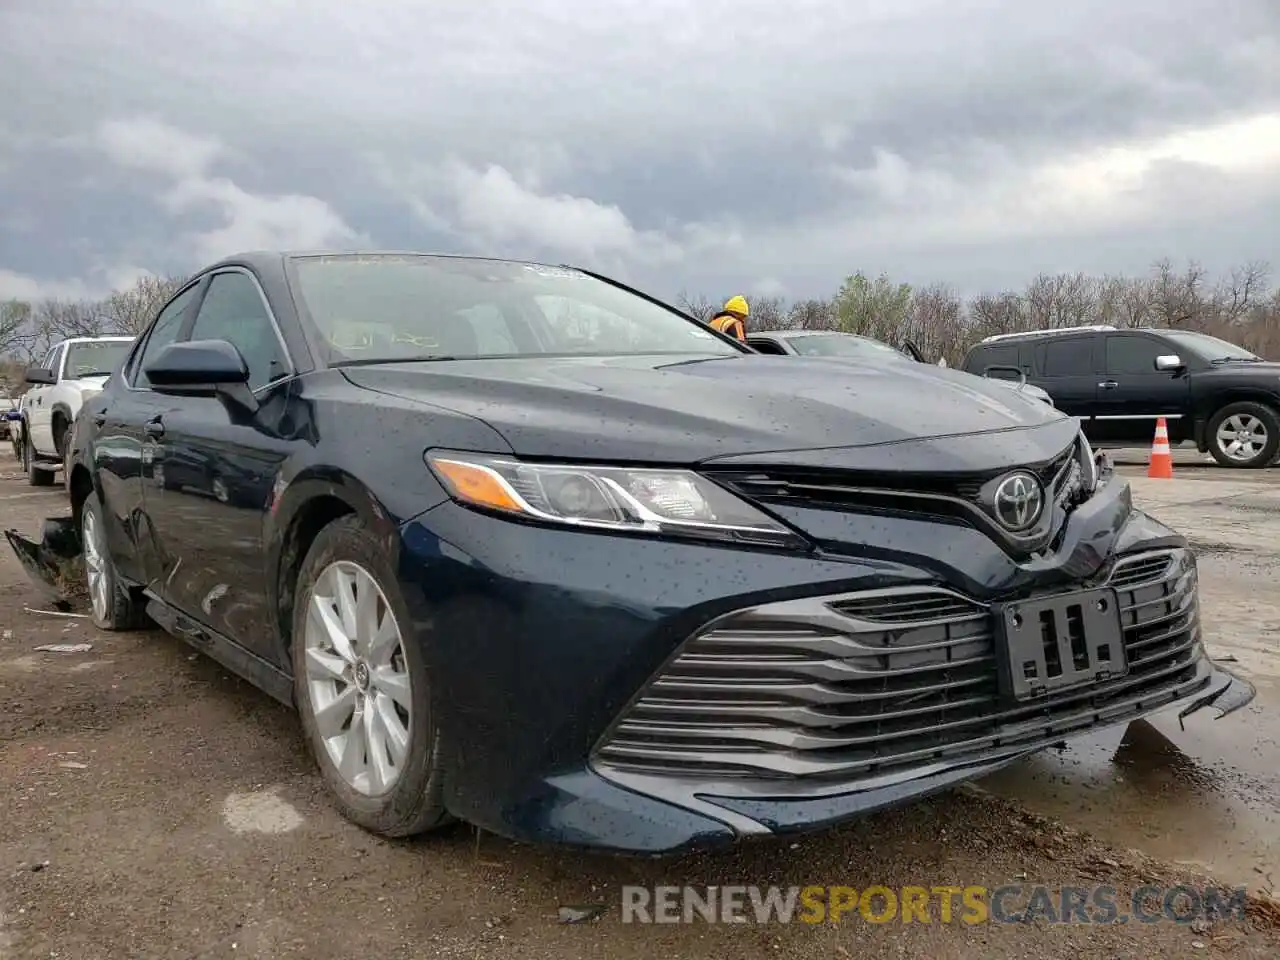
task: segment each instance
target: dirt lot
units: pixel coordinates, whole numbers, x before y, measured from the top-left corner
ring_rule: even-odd
[[[591,857],[517,845],[460,826],[426,840],[393,844],[372,838],[336,817],[319,788],[290,713],[163,633],[101,634],[81,620],[28,612],[41,601],[0,543],[0,810],[0,958],[353,957],[699,958],[917,956],[957,958],[1277,957],[1280,914],[1259,901],[1245,922],[1133,924],[961,923],[867,923],[852,912],[841,924],[637,925],[620,922],[622,884],[937,885],[1112,885],[1122,901],[1142,883],[1245,884],[1263,894],[1280,885],[1280,804],[1277,690],[1280,542],[1280,474],[1251,476],[1200,469],[1196,480],[1134,481],[1138,500],[1194,536],[1201,558],[1206,620],[1215,655],[1228,657],[1260,687],[1255,706],[1218,721],[1209,712],[1190,719],[1185,733],[1165,717],[1028,762],[981,784],[813,837],[668,862]],[[43,516],[63,510],[63,493],[26,487],[10,458],[0,460],[0,524],[34,535]],[[606,908],[595,920],[562,924],[559,907],[587,904]],[[83,653],[40,653],[40,644],[93,644]]]

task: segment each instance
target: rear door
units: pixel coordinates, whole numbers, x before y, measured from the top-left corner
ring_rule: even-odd
[[[1100,378],[1098,400],[1098,417],[1106,426],[1106,436],[1119,442],[1150,443],[1154,435],[1155,420],[1162,416],[1168,419],[1170,435],[1178,435],[1190,403],[1190,381],[1184,371],[1160,371],[1155,368],[1157,356],[1176,352],[1160,339],[1139,331],[1109,334],[1104,337],[1104,375]]]
[[[1034,373],[1028,380],[1045,390],[1053,400],[1055,406],[1066,414],[1086,421],[1095,415],[1098,385],[1096,337],[1090,336],[1053,335],[1044,337],[1033,343]],[[1086,433],[1093,426],[1086,422]]]
[[[95,432],[91,456],[104,507],[106,535],[113,560],[123,577],[155,587],[162,575],[153,525],[144,508],[143,483],[152,476],[154,440],[147,432],[167,408],[168,399],[152,391],[143,368],[159,351],[180,336],[202,281],[197,280],[170,299],[138,342],[120,373],[122,388],[91,397],[87,403],[88,416],[92,418]]]
[[[144,486],[145,507],[156,528],[162,554],[166,601],[187,615],[274,662],[272,616],[267,604],[264,540],[267,511],[278,469],[295,442],[277,428],[290,401],[287,381],[294,369],[257,278],[244,269],[230,268],[213,274],[185,340],[225,340],[236,346],[250,369],[249,387],[262,406],[255,414],[214,396],[168,396],[156,430],[153,479]]]

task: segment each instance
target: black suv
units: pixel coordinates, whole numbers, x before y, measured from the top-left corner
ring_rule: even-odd
[[[976,374],[1013,368],[1023,371],[1028,381],[1045,390],[1059,409],[1081,420],[1087,438],[1096,443],[1138,444],[1152,442],[1157,417],[1167,418],[1170,443],[1191,441],[1225,467],[1265,468],[1280,458],[1280,363],[1269,362],[1232,343],[1200,333],[1182,330],[1089,326],[988,337],[968,350],[962,369]]]

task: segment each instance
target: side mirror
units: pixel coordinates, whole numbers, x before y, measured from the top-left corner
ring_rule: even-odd
[[[173,343],[164,348],[144,369],[151,389],[163,394],[195,396],[216,396],[250,414],[256,413],[260,405],[248,385],[250,373],[244,358],[233,344],[224,340],[203,340]]]
[[[1155,368],[1160,371],[1174,371],[1182,369],[1185,366],[1179,355],[1160,355],[1155,360]]]
[[[215,393],[218,388],[247,384],[250,370],[235,346],[225,340],[204,340],[173,343],[165,347],[144,369],[151,388],[160,392],[189,393]]]
[[[53,370],[48,368],[36,367],[29,367],[25,373],[25,380],[28,384],[37,385],[51,385],[56,384],[57,380]]]

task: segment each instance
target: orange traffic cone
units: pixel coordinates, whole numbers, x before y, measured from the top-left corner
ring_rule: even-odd
[[[1173,464],[1169,445],[1166,418],[1160,417],[1157,421],[1151,452],[1148,473],[1148,478],[1165,479],[1173,479]]]

